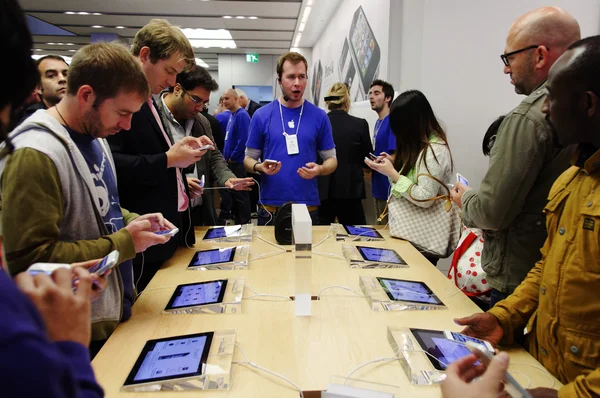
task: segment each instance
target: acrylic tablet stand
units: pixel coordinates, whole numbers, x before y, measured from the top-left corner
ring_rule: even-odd
[[[231,385],[231,374],[232,364],[235,346],[236,334],[235,328],[230,330],[215,331],[205,366],[201,375],[180,378],[171,380],[150,382],[146,384],[133,385],[121,387],[123,391],[138,392],[171,391],[212,390],[228,390]]]
[[[405,373],[412,385],[432,385],[437,384],[444,380],[446,376],[444,372],[435,369],[417,341],[409,329],[405,328],[400,328],[388,327],[388,341],[396,354]]]
[[[217,270],[247,270],[249,265],[249,260],[250,245],[242,245],[240,246],[235,246],[236,250],[232,261],[224,263],[220,263],[208,264],[196,266],[188,266],[188,270],[208,271]]]
[[[355,246],[343,244],[342,247],[342,252],[343,256],[349,264],[350,268],[373,269],[403,268],[408,268],[409,266],[404,261],[401,264],[397,263],[392,263],[381,261],[368,261],[363,258]]]
[[[334,235],[335,233],[336,241],[360,242],[373,241],[383,241],[386,240],[382,237],[361,236],[360,234],[356,235],[350,235],[347,231],[342,224],[332,223],[330,227],[329,234]],[[364,226],[367,227],[371,226]]]
[[[442,310],[448,308],[442,303],[441,305],[435,304],[428,304],[411,302],[407,301],[391,300],[377,279],[371,276],[359,276],[359,285],[363,293],[366,297],[372,310],[377,311],[398,311],[431,310]],[[437,299],[436,295],[432,293],[431,296]]]
[[[206,233],[208,234],[214,229],[219,229],[224,228],[227,236],[205,239],[202,241],[209,242],[252,242],[253,224],[244,224],[242,225],[229,226],[221,227],[218,226],[209,228]]]
[[[169,314],[221,314],[225,313],[230,314],[240,314],[242,309],[241,306],[245,282],[245,277],[228,278],[224,296],[222,302],[218,303],[193,306],[194,307],[188,307],[165,309],[162,313]]]

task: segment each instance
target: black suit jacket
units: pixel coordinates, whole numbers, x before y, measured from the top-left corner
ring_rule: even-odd
[[[332,110],[328,114],[332,127],[333,137],[336,147],[338,166],[334,173],[328,176],[319,177],[319,191],[321,200],[330,199],[362,199],[366,198],[363,169],[365,165],[364,160],[373,149],[370,137],[368,124],[366,120],[352,116],[341,110]]]
[[[221,129],[221,126],[218,120],[212,115],[207,112],[200,113],[209,121],[211,131],[214,139],[213,141],[216,145],[220,152],[224,147],[224,135]]]
[[[159,212],[179,229],[179,233],[165,244],[154,246],[144,252],[145,262],[161,262],[170,258],[179,244],[184,244],[184,237],[189,225],[188,217],[186,212],[180,214],[178,210],[178,193],[176,168],[167,168],[167,158],[166,153],[169,147],[159,126],[148,104],[144,103],[140,110],[133,115],[130,131],[123,130],[107,139],[111,149],[116,167],[119,197],[122,207],[140,214]],[[188,235],[193,236],[193,227]]]
[[[251,118],[252,117],[256,110],[260,108],[261,106],[261,105],[252,100],[249,100],[248,111],[249,114]]]

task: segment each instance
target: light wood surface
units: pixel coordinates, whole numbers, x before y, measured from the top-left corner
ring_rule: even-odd
[[[233,246],[237,243],[208,243],[200,241],[206,228],[197,228],[196,233],[198,242],[193,249],[181,248],[158,272],[133,307],[132,318],[118,327],[92,363],[98,380],[109,397],[130,397],[158,395],[162,397],[210,396],[231,397],[298,397],[297,391],[285,381],[246,366],[234,366],[233,389],[221,392],[176,392],[142,393],[120,392],[121,387],[147,340],[214,330],[237,329],[237,342],[245,351],[250,361],[287,377],[306,391],[325,390],[335,376],[345,377],[356,367],[371,360],[394,356],[387,338],[387,326],[460,331],[453,318],[469,315],[480,310],[434,267],[408,242],[390,238],[388,231],[382,231],[385,242],[365,242],[366,246],[394,248],[411,266],[403,269],[363,270],[351,269],[343,259],[314,254],[311,276],[312,294],[316,296],[322,288],[334,285],[347,286],[359,292],[359,275],[366,275],[425,281],[447,306],[447,310],[429,311],[373,312],[365,299],[343,290],[331,289],[324,292],[320,301],[312,301],[312,317],[298,317],[294,316],[294,303],[273,298],[269,301],[243,300],[241,314],[166,315],[161,312],[178,284],[241,276],[245,276],[245,283],[260,293],[288,296],[295,294],[295,269],[293,252],[251,261],[253,257],[278,250],[255,237],[251,245],[248,271],[191,271],[186,268],[195,250]],[[397,361],[372,364],[355,373],[352,377],[395,386],[396,397],[441,397],[439,387],[411,386]],[[540,365],[523,349],[510,350],[513,375],[526,387],[559,387],[559,383],[540,370],[523,364]],[[312,251],[341,256],[342,243],[331,237]],[[326,236],[329,227],[313,227],[313,242],[317,243]],[[257,227],[263,238],[275,243],[272,227]],[[234,361],[244,361],[242,354],[236,349]],[[244,296],[253,295],[246,287]]]

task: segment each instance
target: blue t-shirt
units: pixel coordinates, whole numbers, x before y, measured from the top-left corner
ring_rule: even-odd
[[[69,128],[66,129],[82,154],[87,163],[96,188],[96,192],[99,199],[100,212],[109,234],[115,233],[125,227],[120,205],[117,186],[113,171],[109,160],[98,141],[93,137],[79,133]],[[133,303],[133,271],[131,259],[119,264],[119,268],[123,282],[124,289],[123,312],[122,320],[127,320],[131,315],[131,307]]]
[[[389,121],[389,115],[382,120],[377,120],[374,133],[375,135],[375,144],[374,153],[379,156],[382,151],[390,154],[396,151],[396,139],[390,128]],[[384,200],[388,199],[390,188],[388,177],[373,170],[372,175],[372,196],[377,199]]]
[[[287,202],[303,203],[309,206],[318,206],[320,203],[317,185],[317,178],[306,180],[300,177],[297,173],[298,168],[303,167],[307,163],[317,161],[317,152],[334,149],[335,145],[333,140],[331,124],[325,112],[308,101],[304,100],[304,106],[292,109],[286,108],[276,100],[271,103],[258,109],[254,114],[251,121],[249,135],[246,147],[262,151],[262,159],[281,161],[281,170],[273,176],[263,174],[260,192],[260,198],[262,203],[274,206],[280,206]],[[297,135],[299,153],[294,155],[288,155],[282,120],[287,135]]]
[[[232,114],[229,110],[225,110],[225,111],[219,113],[215,115],[215,117],[219,122],[221,127],[221,131],[225,134],[227,127],[227,125],[229,121]]]
[[[243,163],[245,155],[246,142],[248,138],[248,133],[251,119],[247,111],[243,108],[239,108],[236,112],[232,114],[227,124],[225,132],[225,141],[223,153],[224,158],[228,161],[231,160],[238,163]]]

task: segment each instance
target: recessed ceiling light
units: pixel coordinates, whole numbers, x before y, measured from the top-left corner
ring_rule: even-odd
[[[197,66],[198,65],[205,68],[207,68],[210,66],[207,63],[200,58],[195,58],[195,62]]]
[[[57,43],[49,42],[48,41],[47,45],[54,45]]]
[[[97,29],[100,28],[103,28],[103,26],[99,25],[94,25],[90,27],[95,28]]]
[[[237,16],[236,19],[245,19],[245,16]]]
[[[221,29],[215,30],[213,29],[189,28],[180,29],[189,40],[193,39],[208,40],[232,40],[232,37],[229,31],[225,29]]]
[[[42,49],[36,48],[37,49],[33,49],[33,51],[42,51]]]
[[[87,12],[78,12],[79,15],[89,15],[89,13]]]
[[[67,51],[71,52],[75,52],[78,50],[71,49]]]
[[[255,20],[259,18],[255,16],[251,16],[247,18],[254,20]]]
[[[119,29],[123,29],[126,27],[122,26],[117,26],[114,28]]]
[[[71,11],[67,11],[67,12],[64,13],[68,15],[73,15],[77,13]]]
[[[228,16],[223,16],[224,19],[230,19],[233,17],[231,16],[226,15]]]
[[[97,15],[95,16],[104,15],[101,13],[95,12],[91,15]]]
[[[73,43],[65,43],[65,45],[69,46],[73,46],[75,44]]]

